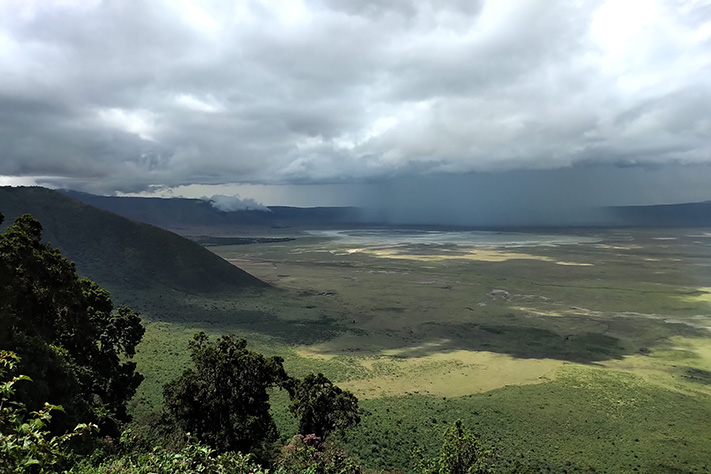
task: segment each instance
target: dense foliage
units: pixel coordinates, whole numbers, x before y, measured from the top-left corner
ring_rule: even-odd
[[[262,468],[255,460],[253,455],[244,455],[238,452],[231,452],[219,453],[213,449],[198,442],[188,442],[185,446],[175,452],[158,447],[147,453],[137,452],[130,452],[123,456],[115,457],[96,466],[86,463],[81,463],[72,469],[71,474],[91,473],[96,474],[248,474],[265,474],[269,471]]]
[[[363,466],[359,461],[346,453],[343,449],[331,443],[327,443],[317,436],[311,435],[296,435],[289,444],[283,448],[276,462],[278,473],[289,474],[309,473],[318,474],[358,474],[363,472]]]
[[[310,374],[300,381],[296,381],[293,398],[290,408],[291,412],[299,417],[299,433],[306,434],[314,434],[320,438],[324,439],[334,431],[342,432],[347,428],[360,422],[357,398],[351,393],[343,390],[336,386],[320,372],[318,375]]]
[[[40,473],[51,472],[69,462],[69,455],[66,446],[71,439],[96,429],[95,425],[79,423],[71,433],[59,435],[50,434],[48,427],[53,411],[61,411],[62,407],[45,403],[44,407],[38,411],[28,414],[24,404],[15,400],[16,386],[17,382],[31,380],[25,375],[11,375],[19,360],[16,354],[0,350],[0,473]]]
[[[201,332],[195,336],[189,347],[195,368],[185,371],[181,377],[168,384],[164,389],[165,407],[183,429],[197,436],[200,440],[221,451],[265,452],[278,436],[276,426],[269,411],[269,399],[268,390],[273,387],[288,387],[291,381],[284,369],[281,357],[264,358],[261,354],[246,350],[246,340],[238,340],[232,335],[221,337],[212,345],[207,335]]]
[[[325,440],[333,431],[341,433],[347,428],[360,422],[358,399],[351,393],[340,389],[322,374],[310,374],[300,381],[287,375],[281,357],[267,358],[246,348],[247,342],[232,335],[220,337],[213,344],[203,331],[194,336],[189,348],[195,368],[186,370],[182,376],[166,385],[164,389],[164,407],[183,431],[194,435],[203,442],[221,451],[237,451],[258,453],[261,459],[268,459],[278,436],[277,428],[270,412],[269,390],[274,387],[287,390],[292,400],[290,411],[299,418],[299,433]]]
[[[493,456],[492,452],[483,448],[476,437],[463,427],[462,420],[457,420],[444,434],[439,457],[434,459],[426,459],[422,454],[421,450],[416,450],[415,455],[417,470],[423,474],[488,474],[492,472],[493,464]]]
[[[127,421],[126,403],[134,394],[142,378],[130,360],[143,335],[144,329],[137,314],[126,307],[114,308],[109,293],[90,280],[78,278],[74,264],[62,256],[58,250],[41,242],[42,225],[30,215],[22,215],[0,237],[0,347],[17,353],[22,359],[21,370],[36,382],[31,389],[18,389],[18,398],[32,409],[39,409],[49,398],[65,407],[64,428],[80,420],[97,422],[106,433],[117,432],[117,422]]]

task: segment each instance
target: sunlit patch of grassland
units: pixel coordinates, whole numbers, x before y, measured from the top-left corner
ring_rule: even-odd
[[[517,309],[530,317],[563,317],[567,315],[562,311],[558,311],[544,310],[532,307],[519,306]]]
[[[671,337],[668,347],[661,349],[654,349],[644,353],[629,355],[619,360],[602,361],[601,366],[618,371],[624,371],[635,375],[651,385],[692,395],[698,393],[702,393],[711,396],[711,355],[711,337],[703,338]]]
[[[450,254],[443,253],[433,254],[418,254],[412,253],[396,248],[368,248],[364,249],[359,249],[358,252],[368,254],[376,257],[383,258],[413,260],[427,262],[435,262],[451,260],[469,260],[495,262],[500,262],[515,259],[529,260],[552,261],[547,257],[539,256],[525,253],[513,252],[491,249],[481,249],[459,250],[458,252]]]
[[[700,302],[707,303],[711,304],[711,287],[699,287],[695,293],[685,296],[684,299],[691,302]]]
[[[435,396],[455,397],[484,392],[509,385],[522,385],[542,382],[554,377],[556,369],[562,366],[565,362],[548,359],[518,359],[505,355],[482,351],[480,352],[460,350],[446,353],[436,353],[429,356],[403,359],[389,357],[363,358],[358,361],[367,371],[364,378],[345,382],[340,384],[362,398],[375,398],[385,396],[398,396],[410,393],[417,393]]]
[[[689,350],[695,353],[700,363],[711,369],[711,337],[703,339],[687,338],[674,338],[673,341],[676,347],[680,348],[682,350]]]
[[[535,260],[551,262],[561,265],[593,266],[593,263],[585,263],[562,261],[557,261],[549,257],[521,252],[515,252],[492,249],[469,249],[463,248],[451,253],[445,251],[439,250],[439,253],[429,254],[412,253],[403,249],[393,248],[353,248],[345,250],[348,255],[359,253],[370,255],[380,258],[411,260],[422,262],[444,262],[450,260],[466,260],[488,262],[501,262],[509,260]]]

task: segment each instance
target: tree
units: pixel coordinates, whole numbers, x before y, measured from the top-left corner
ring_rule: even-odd
[[[269,411],[269,389],[276,386],[290,389],[291,381],[283,367],[283,359],[279,357],[266,358],[260,354],[246,349],[247,342],[232,335],[220,337],[213,345],[204,331],[195,335],[189,346],[195,369],[186,370],[181,377],[164,386],[164,405],[182,429],[194,435],[203,442],[221,451],[252,452],[264,458],[270,446],[277,438],[276,426]]]
[[[457,420],[443,435],[443,442],[438,459],[425,459],[421,449],[415,451],[416,470],[424,474],[487,474],[493,472],[493,455],[491,451],[483,448],[480,444],[479,440],[464,427],[461,420]]]
[[[356,425],[360,422],[358,400],[353,394],[336,386],[322,374],[315,375],[312,373],[296,383],[289,411],[299,417],[299,432],[304,435],[314,434],[323,440],[334,431],[343,432],[346,428]]]
[[[116,434],[116,422],[127,421],[126,403],[134,394],[143,377],[137,373],[135,363],[125,360],[131,358],[145,331],[137,314],[128,308],[120,307],[115,310],[109,293],[90,280],[78,277],[74,264],[63,257],[58,250],[41,242],[42,227],[39,221],[26,214],[16,219],[0,237],[0,347],[16,352],[22,359],[21,369],[34,380],[32,389],[18,389],[18,397],[32,409],[39,409],[46,399],[58,400],[66,409],[63,429],[81,419],[98,422],[106,434]]]
[[[491,472],[491,452],[482,448],[478,439],[466,429],[464,427],[461,420],[457,420],[445,433],[440,455],[440,474],[483,474]]]

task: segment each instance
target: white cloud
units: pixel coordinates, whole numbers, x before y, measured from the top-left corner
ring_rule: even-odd
[[[189,110],[197,112],[214,113],[224,111],[224,107],[213,98],[209,96],[205,101],[190,94],[181,93],[176,98],[176,102],[181,106]]]
[[[210,198],[204,197],[202,199],[207,201],[215,208],[224,212],[230,212],[248,210],[253,210],[267,212],[271,212],[267,207],[250,198],[241,199],[238,195],[231,196],[223,195],[214,195]]]
[[[145,110],[129,110],[117,108],[104,108],[97,110],[96,114],[98,120],[109,128],[114,128],[129,133],[138,135],[141,139],[153,141],[152,135],[155,128],[156,117],[152,112]]]

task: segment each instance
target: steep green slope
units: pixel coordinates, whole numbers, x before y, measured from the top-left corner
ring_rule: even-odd
[[[197,244],[175,234],[150,225],[136,222],[96,208],[52,190],[36,187],[13,188],[0,186],[0,212],[6,216],[6,225],[22,214],[30,213],[43,224],[43,240],[60,249],[63,254],[76,263],[79,274],[90,278],[112,291],[121,290],[148,290],[153,289],[174,290],[195,294],[204,294],[236,291],[248,288],[267,287],[265,283],[236,267]]]

